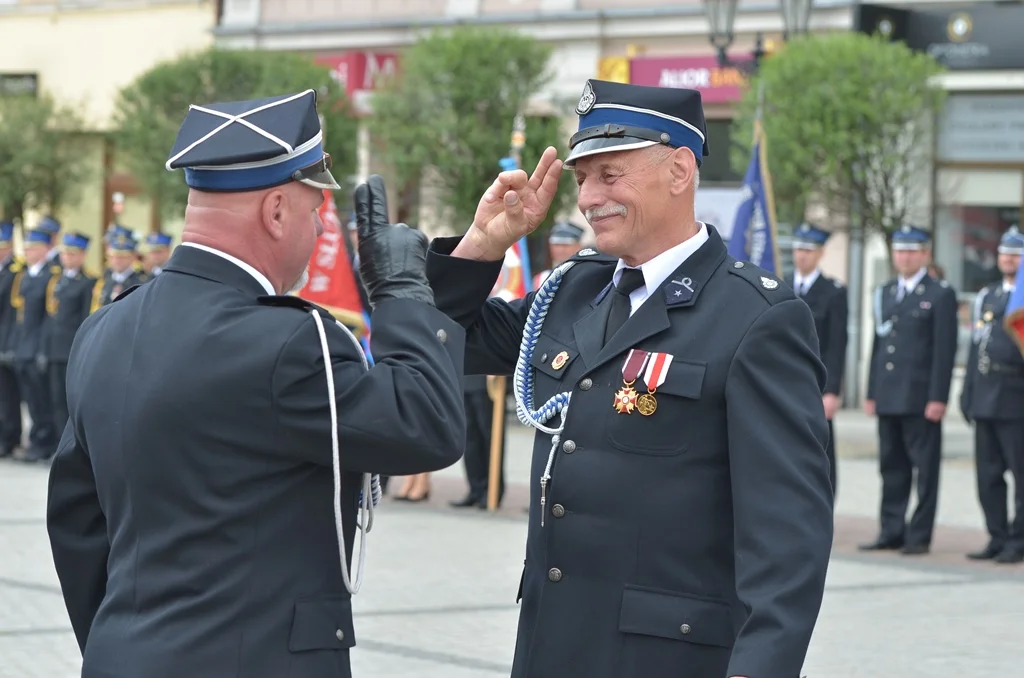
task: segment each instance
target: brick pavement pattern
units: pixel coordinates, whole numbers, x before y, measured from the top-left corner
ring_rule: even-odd
[[[1024,654],[1021,644],[1024,621],[1024,567],[969,563],[962,554],[985,543],[970,462],[969,433],[960,421],[948,427],[937,532],[931,555],[920,557],[857,553],[855,545],[874,536],[879,490],[875,459],[871,458],[873,426],[856,413],[843,412],[837,426],[841,460],[836,539],[824,604],[805,668],[808,678],[959,678],[986,675],[1020,675]],[[385,500],[369,542],[366,579],[355,601],[357,646],[352,654],[355,678],[481,678],[510,675],[518,609],[515,600],[524,548],[530,435],[512,419],[506,469],[508,486],[504,507],[494,515],[477,509],[453,510],[446,503],[464,492],[461,464],[435,474],[430,502],[404,506]],[[78,678],[81,660],[66,615],[49,552],[44,519],[47,468],[0,460],[0,678]]]

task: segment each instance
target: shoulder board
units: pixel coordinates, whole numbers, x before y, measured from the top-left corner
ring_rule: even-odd
[[[143,272],[144,268],[142,264],[137,260],[135,261],[134,261],[132,265],[133,269],[137,272]]]
[[[316,310],[323,318],[334,321],[335,317],[326,309],[316,304],[298,296],[290,295],[261,295],[257,299],[260,304],[263,305],[287,308],[292,308],[304,311]]]
[[[121,300],[140,287],[141,286],[137,284],[129,287],[124,290],[118,295],[113,299],[111,303]]]
[[[771,306],[785,300],[796,299],[791,287],[782,283],[777,276],[748,262],[742,262],[728,256],[723,264],[727,267],[728,272],[744,280],[757,290]]]
[[[51,274],[55,275],[59,275],[63,273],[63,269],[61,266],[53,265],[50,268],[50,270]]]
[[[592,248],[584,248],[569,258],[569,261],[573,261],[577,262],[584,261],[596,261],[604,263],[616,263],[618,258],[603,254]]]

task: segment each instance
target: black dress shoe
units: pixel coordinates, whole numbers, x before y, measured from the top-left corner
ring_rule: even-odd
[[[473,494],[469,494],[459,500],[450,501],[449,505],[455,508],[465,508],[477,506],[486,507],[486,501]]]
[[[969,559],[976,560],[986,560],[993,559],[1002,552],[1004,547],[1001,545],[990,542],[985,548],[980,551],[969,553],[965,556]]]
[[[874,542],[857,546],[860,551],[899,550],[903,545],[903,541],[900,539],[889,539],[879,538]]]
[[[1020,562],[1024,561],[1024,550],[1012,547],[1008,547],[993,558],[994,562],[1004,564],[1020,563]]]
[[[903,555],[921,555],[929,553],[931,547],[927,544],[905,544],[900,550]]]
[[[52,457],[54,453],[53,451],[35,447],[29,448],[21,458],[21,461],[26,462],[33,463],[47,461]]]

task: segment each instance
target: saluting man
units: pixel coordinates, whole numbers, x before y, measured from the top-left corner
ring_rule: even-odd
[[[350,571],[358,520],[362,556],[379,494],[372,473],[411,474],[449,467],[461,457],[465,428],[461,386],[465,331],[435,308],[425,274],[426,236],[403,225],[389,225],[383,180],[375,176],[355,191],[362,271],[373,310],[375,364],[368,369],[359,343],[324,310],[296,296],[323,226],[317,214],[326,190],[338,189],[323,144],[313,89],[291,95],[190,107],[165,166],[184,169],[189,192],[182,242],[161,274],[92,314],[79,330],[68,366],[69,427],[51,468],[46,528],[70,621],[83,654],[82,678],[336,678],[350,676],[349,650],[356,645],[351,597],[362,581],[362,560]]]
[[[927,268],[931,253],[931,238],[927,231],[911,225],[904,225],[892,235],[892,261],[899,276],[874,290],[875,335],[870,363],[865,413],[878,417],[879,459],[882,487],[879,534],[875,541],[861,546],[862,550],[899,550],[908,555],[929,553],[937,508],[941,462],[942,424],[949,396],[958,338],[957,295],[946,281],[938,281],[928,275]],[[915,470],[917,474],[917,506],[908,524],[906,517]]]
[[[709,154],[700,92],[589,80],[577,107],[579,130],[570,140],[569,165],[579,185],[578,206],[595,230],[598,251],[585,248],[554,271],[540,290],[517,302],[488,297],[509,246],[541,224],[556,193],[561,166],[550,147],[529,179],[522,170],[501,173],[482,198],[472,225],[462,237],[434,239],[428,259],[428,273],[439,307],[467,327],[467,373],[514,375],[520,419],[537,429],[531,475],[531,511],[512,678],[750,678],[799,676],[820,607],[833,533],[832,494],[824,449],[828,436],[821,395],[825,380],[810,309],[771,273],[730,257],[716,229],[695,220],[694,201],[701,160]]]
[[[116,225],[107,235],[107,252],[109,265],[104,274],[95,284],[93,299],[93,311],[112,302],[124,291],[135,285],[141,284],[146,281],[142,266],[136,257],[137,241],[132,231]]]
[[[50,235],[52,246],[47,253],[46,258],[47,265],[52,266],[60,266],[61,262],[60,253],[61,249],[59,245],[60,241],[59,237],[62,227],[61,222],[50,216],[45,216],[36,224],[35,229],[46,232]]]
[[[64,236],[60,255],[63,271],[55,285],[51,287],[47,303],[50,319],[46,326],[43,351],[48,361],[49,384],[53,407],[55,428],[58,441],[63,432],[68,420],[66,384],[67,368],[73,341],[77,331],[91,311],[93,291],[97,280],[83,269],[90,237],[78,232],[68,232]]]
[[[977,489],[990,540],[983,550],[968,554],[970,559],[991,560],[1000,563],[1016,563],[1024,561],[1024,356],[1004,329],[1003,320],[1024,251],[1024,236],[1015,225],[1002,236],[998,249],[998,267],[1004,279],[982,289],[977,295],[973,309],[974,330],[960,404],[964,417],[974,424]],[[1008,518],[1005,473],[1009,470],[1013,476],[1015,492],[1013,521]]]
[[[830,479],[834,494],[837,490],[837,462],[835,448],[833,419],[839,408],[841,395],[848,335],[847,321],[848,313],[847,290],[841,283],[822,274],[818,266],[831,233],[816,225],[804,222],[794,233],[793,247],[794,275],[790,283],[796,294],[811,308],[819,343],[819,355],[825,366],[827,374],[826,383],[822,399],[830,437],[826,449],[830,464]]]
[[[147,280],[155,277],[161,273],[171,254],[171,247],[173,240],[171,236],[161,232],[147,234],[145,241],[145,250],[142,263],[144,276]]]
[[[553,268],[561,264],[579,251],[582,247],[581,243],[584,232],[582,228],[568,221],[554,223],[548,238],[548,249]],[[535,274],[532,289],[537,290],[553,269],[546,269]]]

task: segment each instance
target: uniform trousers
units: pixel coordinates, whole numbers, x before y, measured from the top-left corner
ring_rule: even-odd
[[[53,417],[48,375],[40,370],[35,361],[18,360],[15,364],[15,370],[20,391],[27,405],[32,424],[29,434],[29,448],[37,450],[46,455],[51,455],[56,449],[57,441],[54,429]]]
[[[470,495],[482,501],[487,499],[488,494],[493,415],[493,402],[489,396],[486,387],[486,375],[466,375],[465,380],[464,400],[467,421],[466,442],[464,461]],[[503,438],[502,443],[502,467],[499,476],[499,503],[504,491],[505,442]]]
[[[879,415],[878,422],[880,445],[880,470],[882,478],[881,521],[881,540],[916,545],[930,545],[937,511],[941,459],[942,423],[927,420],[923,415]],[[906,519],[915,470],[917,475],[917,506],[908,525]]]
[[[55,435],[58,442],[63,434],[69,418],[66,389],[67,371],[67,362],[50,362],[48,369],[49,373],[49,384],[52,401],[52,407]]]
[[[1000,548],[1008,546],[1024,551],[1024,419],[1012,420],[975,420],[975,453],[978,496],[993,545]],[[1007,494],[1008,490],[1004,475],[1008,469],[1013,474],[1015,488],[1014,515],[1012,523],[1008,519]]]
[[[11,453],[15,448],[20,446],[22,435],[22,416],[21,403],[22,399],[15,371],[12,365],[6,364],[0,364],[0,457]]]

